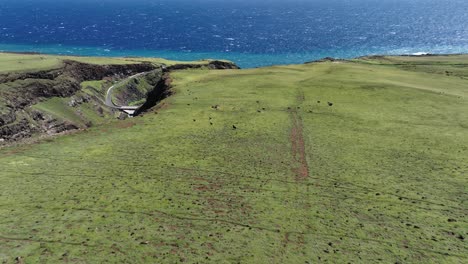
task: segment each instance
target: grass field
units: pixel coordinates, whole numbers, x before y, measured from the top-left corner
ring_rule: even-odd
[[[108,123],[74,134],[45,140],[40,143],[0,149],[0,260],[7,262],[140,263],[319,263],[465,263],[468,256],[467,237],[468,136],[468,60],[465,56],[453,63],[454,57],[438,57],[426,65],[415,63],[419,58],[393,57],[384,61],[367,59],[335,63],[330,62],[241,70],[210,71],[206,70],[188,70],[171,73],[175,94],[161,103],[156,110],[141,117]],[[446,67],[459,69],[455,74],[445,74]],[[401,66],[413,62],[411,70]]]

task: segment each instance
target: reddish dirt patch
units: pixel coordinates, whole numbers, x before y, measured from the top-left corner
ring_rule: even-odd
[[[304,234],[299,234],[297,241],[297,245],[296,249],[299,250],[303,248],[304,248],[305,244],[305,241]]]
[[[220,185],[222,184],[214,183],[209,183],[205,185],[199,185],[195,187],[196,190],[203,191],[213,191],[220,190],[222,186]]]
[[[163,77],[165,81],[165,85],[169,87],[171,87],[173,80],[170,76],[170,74],[166,73]]]
[[[290,112],[292,122],[292,126],[290,138],[291,139],[293,162],[298,164],[296,168],[293,169],[296,175],[296,180],[302,180],[306,179],[309,175],[309,169],[306,156],[305,144],[303,134],[303,127],[302,120],[295,110]]]
[[[119,128],[123,129],[130,128],[136,125],[136,123],[134,122],[120,122],[118,123],[117,123],[116,127]]]
[[[167,102],[163,102],[159,104],[154,107],[153,108],[156,113],[158,112],[156,111],[160,111],[168,109],[170,106],[171,105]]]
[[[289,239],[290,233],[288,232],[286,232],[283,239],[282,243],[282,247],[284,248],[288,247],[287,246],[290,242],[290,237]]]
[[[199,186],[201,187],[196,187],[195,190],[202,191],[209,191],[210,190],[208,186]]]
[[[23,151],[17,150],[11,150],[13,151],[9,151],[1,155],[0,156],[1,157],[5,157],[15,155],[20,153]]]

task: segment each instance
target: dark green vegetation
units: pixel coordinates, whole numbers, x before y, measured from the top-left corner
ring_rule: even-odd
[[[131,106],[138,106],[143,105],[146,101],[148,93],[153,90],[158,83],[161,79],[163,74],[161,70],[156,70],[141,77],[123,81],[123,82],[116,85],[112,92],[113,98],[113,102],[118,105]]]
[[[423,57],[361,58],[350,62],[327,62],[246,70],[211,71],[198,69],[172,72],[174,95],[161,102],[157,108],[141,117],[108,123],[77,133],[33,144],[0,149],[0,216],[0,258],[6,261],[47,262],[260,263],[379,263],[463,263],[468,258],[467,237],[468,113],[468,57]],[[100,82],[87,84],[100,88]],[[46,106],[52,109],[57,102]]]

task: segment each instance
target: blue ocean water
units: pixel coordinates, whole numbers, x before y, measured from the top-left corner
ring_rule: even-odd
[[[253,67],[277,64],[300,63],[328,56],[346,58],[372,54],[408,54],[420,52],[435,53],[468,53],[468,0],[225,0],[4,0],[0,0],[0,51],[34,51],[48,53],[105,56],[143,56],[162,57],[179,60],[188,60],[208,58],[231,59],[243,67]]]

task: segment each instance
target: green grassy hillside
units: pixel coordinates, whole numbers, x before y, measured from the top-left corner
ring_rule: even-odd
[[[203,64],[208,61],[187,62],[166,60],[161,58],[145,58],[135,57],[121,58],[117,57],[113,58],[105,57],[90,57],[68,56],[49,55],[41,54],[30,54],[8,53],[0,53],[0,74],[11,72],[20,72],[38,70],[44,70],[58,68],[63,65],[63,60],[71,60],[85,63],[102,65],[111,64],[131,64],[144,62],[148,62],[156,64],[164,64],[168,66],[178,64],[187,63],[196,64],[194,63]]]
[[[403,57],[381,58],[364,58],[350,62],[328,62],[244,70],[209,71],[204,69],[172,72],[174,95],[161,103],[152,113],[123,121],[115,121],[74,134],[46,140],[40,143],[0,149],[0,257],[1,261],[94,263],[103,262],[136,263],[401,263],[464,263],[468,257],[467,237],[468,114],[468,60],[465,56],[455,61],[451,56],[435,58],[424,67],[416,65],[419,58]],[[457,74],[444,74],[447,68],[457,68]],[[414,68],[401,67],[405,63],[413,63]]]

